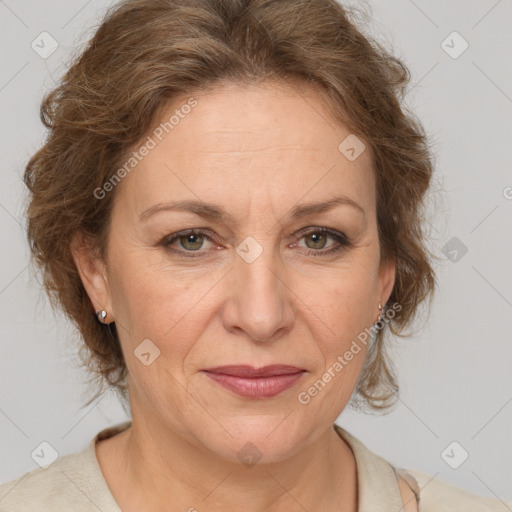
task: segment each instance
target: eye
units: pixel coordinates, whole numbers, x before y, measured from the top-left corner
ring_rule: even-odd
[[[309,233],[303,237],[306,242],[306,246],[310,248],[317,249],[325,249],[326,242],[329,237],[330,236],[326,234],[319,231],[317,232]],[[308,240],[311,241],[312,248],[308,243]]]
[[[199,252],[203,247],[205,240],[212,241],[212,238],[206,233],[208,232],[198,229],[190,229],[170,236],[163,241],[163,245],[168,249],[174,252],[177,252],[187,257],[198,257],[194,254],[186,254],[188,253]],[[178,245],[178,250],[172,247]]]
[[[300,240],[304,239],[306,243],[306,247],[313,250],[306,251],[307,254],[313,256],[321,256],[330,255],[340,251],[351,244],[344,234],[327,228],[318,227],[302,234]],[[334,240],[334,243],[326,249],[325,249],[328,238]]]
[[[184,257],[202,257],[208,250],[204,246],[206,242],[213,243],[214,238],[210,230],[205,230],[197,228],[187,230],[173,234],[163,239],[161,243],[168,251],[172,252]],[[316,227],[300,234],[299,241],[306,240],[306,255],[311,256],[318,257],[330,255],[340,251],[351,244],[343,233],[323,227]],[[334,241],[327,249],[325,248],[329,239]]]

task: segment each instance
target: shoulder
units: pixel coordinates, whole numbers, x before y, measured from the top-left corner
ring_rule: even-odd
[[[48,467],[35,469],[15,479],[0,485],[0,512],[51,512],[67,510],[66,512],[120,512],[104,478],[96,456],[96,442],[121,432],[130,426],[132,422],[127,422],[104,429],[99,432],[89,444],[81,451],[61,456]]]
[[[84,478],[87,474],[88,469],[85,451],[61,456],[49,467],[35,469],[15,479],[0,485],[0,512],[13,512],[63,510],[74,510],[73,506],[82,507],[81,510],[89,510],[86,503],[87,499],[81,489],[83,487],[88,488]]]
[[[503,512],[512,509],[512,503],[505,503],[499,500],[476,495],[468,492],[436,477],[419,471],[407,469],[407,473],[416,479],[419,489],[419,512]]]
[[[357,438],[335,423],[334,428],[349,445],[354,453],[358,470],[358,482],[361,510],[402,510],[402,512],[416,512],[415,504],[416,496],[419,500],[418,512],[501,512],[512,511],[512,503],[505,503],[499,499],[480,496],[470,493],[436,477],[420,471],[400,468],[372,451]]]

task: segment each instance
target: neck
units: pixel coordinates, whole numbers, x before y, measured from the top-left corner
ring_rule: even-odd
[[[171,503],[173,509],[191,512],[205,510],[211,512],[240,509],[249,512],[279,512],[292,509],[357,512],[357,484],[356,467],[352,452],[344,440],[330,426],[315,441],[286,460],[277,463],[257,464],[250,467],[221,459],[214,453],[193,445],[167,428],[156,428],[152,422],[151,430],[145,426],[145,417],[134,416],[132,427],[112,438],[97,444],[97,456],[112,494],[124,512],[143,510],[150,512],[169,509]]]

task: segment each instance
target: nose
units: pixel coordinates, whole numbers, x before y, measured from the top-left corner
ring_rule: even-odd
[[[291,330],[295,316],[294,293],[287,284],[289,277],[285,267],[275,257],[272,250],[266,248],[253,260],[242,255],[236,257],[234,267],[229,273],[228,298],[223,311],[223,325],[230,332],[244,333],[249,339],[259,342],[274,342],[280,337]]]

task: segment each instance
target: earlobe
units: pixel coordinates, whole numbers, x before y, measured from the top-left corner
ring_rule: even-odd
[[[94,245],[91,240],[81,233],[75,233],[72,240],[70,248],[76,266],[84,287],[95,311],[106,310],[109,316],[113,316],[113,311],[111,306],[110,291],[108,283],[105,263],[99,254],[97,249]]]

